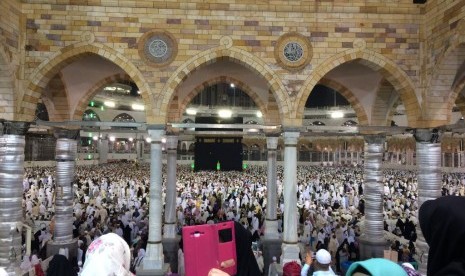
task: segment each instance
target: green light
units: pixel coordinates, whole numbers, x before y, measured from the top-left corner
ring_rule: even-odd
[[[218,160],[216,167],[217,170],[219,171],[221,168],[220,163]]]
[[[95,103],[94,101],[91,101],[90,104],[91,107],[94,107]]]
[[[88,140],[88,145],[91,145],[91,140]]]
[[[92,159],[92,155],[90,153],[87,157],[87,159]]]
[[[92,137],[92,133],[88,133],[88,137]]]
[[[195,164],[193,162],[191,165],[191,169],[194,170],[195,168]]]
[[[248,166],[247,163],[243,163],[243,169],[247,169]]]
[[[104,106],[101,106],[100,110],[101,109],[103,112],[104,110]]]

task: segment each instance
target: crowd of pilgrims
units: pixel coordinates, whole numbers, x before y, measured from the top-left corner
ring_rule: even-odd
[[[77,166],[75,172],[73,233],[78,239],[78,255],[76,267],[85,262],[86,249],[94,239],[104,234],[112,232],[123,238],[131,248],[133,253],[132,270],[143,261],[148,235],[148,215],[150,170],[148,165],[136,165],[124,162],[95,166]],[[340,271],[340,264],[346,260],[358,260],[358,239],[364,229],[363,167],[339,167],[297,166],[297,192],[296,199],[299,222],[298,230],[303,252],[309,247],[314,250],[325,248],[331,253],[336,270]],[[253,240],[259,243],[264,233],[267,203],[267,166],[251,166],[242,172],[205,171],[193,172],[190,166],[178,165],[176,189],[177,193],[176,204],[177,228],[180,234],[182,226],[232,220],[237,221],[250,231]],[[393,236],[391,249],[398,251],[399,261],[413,261],[415,250],[413,243],[416,239],[417,211],[417,175],[415,171],[386,170],[383,177],[384,191],[384,226],[387,237]],[[55,168],[45,167],[26,168],[23,184],[24,192],[23,204],[26,223],[39,226],[34,235],[32,245],[34,256],[24,256],[21,268],[28,271],[39,258],[45,258],[45,244],[52,239],[54,228],[54,206]],[[465,195],[465,174],[444,174],[442,181],[442,195]],[[284,211],[283,190],[283,167],[277,167],[277,190],[278,206],[270,206],[277,209],[278,232],[283,231],[282,216]],[[179,266],[171,270],[183,276],[182,243],[178,254]],[[166,190],[165,166],[163,172],[163,204]],[[257,250],[257,259],[259,266],[263,272],[263,259]]]

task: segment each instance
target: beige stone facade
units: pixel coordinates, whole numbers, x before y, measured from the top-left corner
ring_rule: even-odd
[[[418,5],[409,0],[382,1],[378,0],[266,1],[231,0],[162,1],[115,0],[1,0],[0,5],[0,114],[4,119],[33,121],[37,102],[44,102],[53,121],[80,119],[89,101],[99,88],[115,80],[130,79],[137,84],[146,105],[147,123],[164,123],[177,121],[190,100],[205,86],[225,80],[235,81],[252,97],[263,114],[265,123],[292,126],[301,126],[305,103],[315,85],[321,84],[334,88],[346,97],[356,112],[359,122],[365,125],[388,125],[396,107],[403,103],[410,127],[429,127],[450,124],[452,110],[455,104],[464,111],[462,91],[465,85],[463,64],[465,60],[465,2],[460,0],[437,0]],[[144,54],[145,37],[151,32],[165,33],[174,40],[168,46],[173,55],[170,59],[156,67]],[[276,50],[282,51],[286,46],[278,43],[293,34],[307,40],[309,47],[304,47],[299,66],[292,67],[279,60]]]

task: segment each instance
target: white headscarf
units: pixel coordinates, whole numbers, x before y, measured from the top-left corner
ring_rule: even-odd
[[[21,264],[20,265],[21,270],[26,271],[30,270],[32,267],[31,261],[30,260],[29,255],[25,255],[23,258],[23,260]]]
[[[81,276],[91,276],[95,275],[104,276],[112,275],[117,276],[132,276],[133,274],[129,271],[131,255],[129,247],[123,239],[116,234],[112,233],[108,233],[99,237],[99,238],[93,241],[87,250],[86,259]]]
[[[36,256],[38,255],[32,255],[31,260],[31,264],[34,266],[40,263],[40,259]]]

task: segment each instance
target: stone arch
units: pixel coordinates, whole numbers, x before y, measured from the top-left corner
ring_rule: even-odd
[[[101,121],[100,116],[95,110],[89,109],[87,109],[83,112],[85,113],[87,112],[95,115],[95,119],[97,119],[93,121],[96,121],[100,122]],[[82,118],[84,115],[83,113],[83,116],[81,116],[81,121],[82,119]]]
[[[10,120],[14,120],[14,89],[15,87],[13,79],[14,73],[13,75],[14,69],[11,63],[11,59],[7,53],[6,46],[3,45],[3,43],[0,43],[0,96],[3,100],[4,104],[0,105],[0,118]]]
[[[49,81],[64,67],[83,56],[93,55],[97,55],[115,64],[125,71],[137,85],[146,106],[146,111],[147,121],[151,118],[152,102],[150,89],[142,74],[133,63],[122,54],[115,50],[109,47],[99,43],[93,43],[81,42],[63,48],[52,55],[38,66],[31,75],[24,95],[21,96],[22,100],[18,101],[18,109],[23,120],[31,120],[35,111],[33,107],[36,105]]]
[[[306,101],[315,85],[329,72],[334,69],[343,64],[351,61],[360,60],[361,64],[381,73],[394,87],[399,94],[405,106],[409,123],[411,125],[415,125],[419,119],[421,111],[415,92],[415,87],[412,81],[403,70],[399,68],[397,64],[380,54],[370,50],[365,49],[361,50],[355,49],[350,49],[337,54],[326,60],[315,68],[310,76],[304,84],[298,94],[295,111],[295,115],[297,119],[301,120],[303,113]]]
[[[371,125],[382,126],[386,126],[390,125],[391,120],[394,116],[399,98],[399,96],[390,82],[383,78],[379,84],[375,101],[373,104],[371,116]]]
[[[367,125],[369,124],[368,117],[362,105],[359,100],[352,92],[352,91],[343,85],[336,81],[323,77],[318,83],[318,84],[323,85],[332,89],[336,91],[342,95],[348,101],[355,112],[360,125]]]
[[[447,121],[450,121],[453,107],[465,87],[465,72],[463,72],[459,79],[457,78],[457,74],[460,69],[464,70],[465,58],[465,21],[462,19],[458,25],[459,26],[451,37],[451,43],[438,59],[436,63],[436,69],[433,70],[434,74],[432,75],[428,86],[430,91],[445,93],[448,95],[442,95],[447,101],[447,105],[445,108],[447,111]],[[454,66],[456,70],[452,75],[448,72],[454,70]],[[461,55],[461,59],[456,57]]]
[[[252,70],[254,72],[263,77],[267,82],[278,104],[279,113],[282,121],[289,119],[289,114],[292,110],[287,90],[284,86],[279,78],[265,62],[247,51],[239,48],[233,47],[228,48],[223,45],[202,52],[196,55],[177,68],[177,69],[171,76],[165,85],[163,89],[157,104],[158,115],[166,121],[168,112],[171,102],[176,95],[176,90],[179,85],[195,71],[219,60],[230,60]]]
[[[95,95],[107,85],[111,83],[118,82],[123,82],[132,81],[131,77],[125,73],[121,73],[111,76],[107,77],[101,80],[97,83],[90,89],[87,92],[84,97],[81,98],[72,115],[73,120],[81,120],[82,117],[86,109],[88,104]]]
[[[50,121],[65,121],[70,120],[70,110],[68,97],[68,93],[64,84],[62,80],[62,75],[59,73],[50,79],[43,94],[41,98],[47,109],[49,116]]]
[[[194,90],[190,91],[188,95],[186,95],[181,103],[178,103],[178,108],[171,108],[168,115],[169,121],[176,122],[180,120],[182,116],[182,112],[186,109],[187,105],[191,102],[193,98],[206,88],[219,83],[233,83],[239,88],[243,91],[249,96],[250,96],[264,116],[264,120],[266,120],[267,109],[265,104],[255,92],[245,83],[237,79],[230,77],[225,76],[221,76],[209,80],[198,85]],[[177,98],[175,97],[173,101]]]
[[[464,115],[465,117],[465,96],[461,94],[458,94],[456,100],[456,105],[458,108],[463,118]],[[452,123],[454,123],[453,121]]]
[[[121,119],[119,118],[125,117],[132,122],[136,122],[136,121],[133,116],[132,116],[129,114],[125,112],[124,112],[117,114],[113,119],[112,121],[115,122],[120,122]]]

